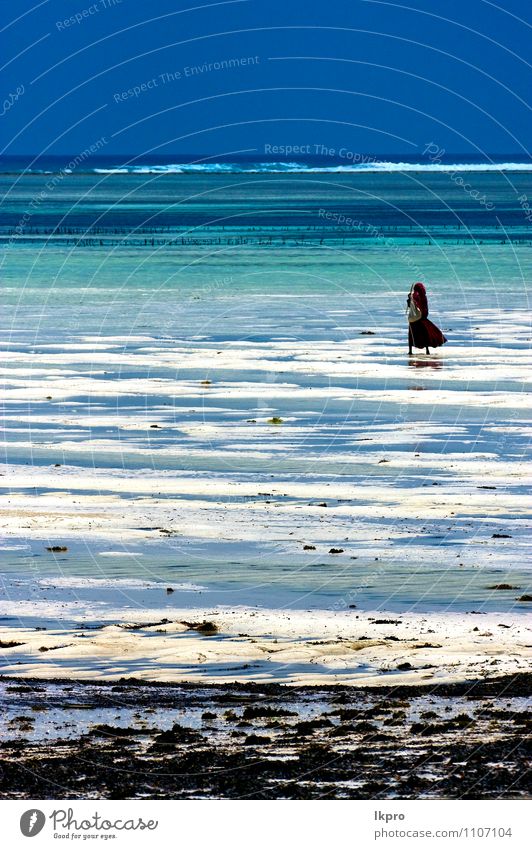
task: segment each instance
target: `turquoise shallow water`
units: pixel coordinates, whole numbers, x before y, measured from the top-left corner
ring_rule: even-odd
[[[525,458],[530,432],[525,397],[531,331],[527,312],[530,271],[529,225],[518,198],[532,187],[530,174],[475,174],[471,179],[495,206],[489,211],[444,174],[268,175],[69,175],[32,206],[48,176],[4,176],[2,331],[5,429],[4,544],[2,555],[6,602],[28,599],[44,604],[33,611],[6,605],[6,617],[54,618],[46,604],[65,602],[62,617],[76,617],[75,601],[94,609],[95,618],[111,609],[214,604],[381,609],[522,610],[515,598],[527,588]],[[412,280],[422,276],[428,286],[432,317],[448,334],[449,344],[433,356],[407,360],[404,300]],[[75,585],[76,576],[111,579],[110,587]],[[487,589],[509,578],[521,591],[501,592]],[[50,555],[45,546],[59,542],[69,546],[66,555]],[[111,584],[116,579],[150,581],[151,588]],[[74,580],[71,586],[38,583],[55,576]],[[266,424],[273,415],[284,420],[279,427]],[[27,214],[22,234],[12,234]],[[177,586],[167,598],[166,584]]]

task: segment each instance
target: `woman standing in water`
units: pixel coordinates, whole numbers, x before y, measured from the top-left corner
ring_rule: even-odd
[[[412,347],[425,348],[427,354],[430,354],[429,347],[439,347],[448,341],[439,328],[428,319],[428,304],[425,286],[421,282],[413,283],[407,299],[407,313],[409,325],[409,355],[413,354]]]

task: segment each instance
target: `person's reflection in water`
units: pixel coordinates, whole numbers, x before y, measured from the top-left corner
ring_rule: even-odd
[[[443,365],[443,361],[436,359],[431,360],[427,359],[412,359],[408,361],[408,366],[412,368],[420,368],[441,369]]]

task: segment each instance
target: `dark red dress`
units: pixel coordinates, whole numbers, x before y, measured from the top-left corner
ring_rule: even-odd
[[[422,317],[418,320],[409,324],[410,336],[410,343],[413,347],[420,348],[435,348],[441,346],[447,342],[446,338],[438,327],[428,319],[428,305],[424,289],[417,291],[417,287],[421,285],[417,283],[410,297],[413,297],[416,304],[422,313]]]

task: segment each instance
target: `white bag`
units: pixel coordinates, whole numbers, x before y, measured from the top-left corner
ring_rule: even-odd
[[[407,310],[407,317],[409,323],[413,323],[417,321],[422,318],[422,312],[417,306],[414,299],[412,294],[410,294],[409,299],[409,304]]]

